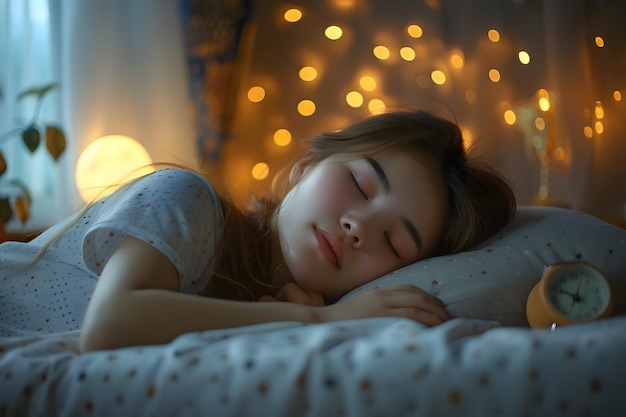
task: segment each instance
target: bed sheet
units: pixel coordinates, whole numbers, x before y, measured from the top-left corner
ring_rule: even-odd
[[[0,340],[0,416],[284,416],[394,416],[534,416],[623,416],[626,409],[623,381],[626,374],[626,317],[615,317],[595,323],[558,328],[553,331],[499,326],[496,322],[472,319],[454,319],[438,327],[428,328],[408,320],[392,318],[369,319],[312,325],[288,322],[264,324],[233,329],[185,334],[166,345],[128,348],[78,355],[77,350],[79,333],[75,332],[44,337]]]

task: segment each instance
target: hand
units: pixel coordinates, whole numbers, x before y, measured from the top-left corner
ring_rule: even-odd
[[[405,317],[429,326],[441,324],[450,318],[442,301],[427,292],[412,285],[408,284],[386,288],[378,288],[373,290],[326,307],[320,311],[320,321],[329,321],[371,317]]]
[[[306,291],[293,282],[289,282],[279,289],[279,290],[274,297],[266,295],[261,297],[258,301],[291,302],[306,305],[319,307],[326,306],[323,297],[320,293],[312,291]]]

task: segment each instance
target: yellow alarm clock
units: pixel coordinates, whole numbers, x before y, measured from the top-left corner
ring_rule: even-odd
[[[533,288],[528,296],[526,306],[526,313],[529,325],[534,328],[541,328],[580,323],[596,320],[610,316],[614,308],[614,298],[610,283],[604,274],[590,264],[583,262],[573,262],[569,263],[558,263],[545,269],[540,281]]]

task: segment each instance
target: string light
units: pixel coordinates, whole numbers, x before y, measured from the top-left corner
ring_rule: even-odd
[[[297,110],[300,115],[305,116],[310,116],[314,114],[316,110],[316,106],[314,102],[312,100],[304,99],[299,102],[297,106]]]
[[[525,65],[526,65],[530,63],[530,57],[529,53],[523,50],[518,53],[518,58],[521,63]]]
[[[423,35],[423,30],[420,26],[416,24],[413,24],[408,26],[407,31],[409,35],[413,38],[417,39],[422,37]]]
[[[252,168],[251,172],[252,176],[255,180],[262,180],[268,177],[269,173],[269,165],[264,162],[260,162],[256,164]]]
[[[400,50],[400,56],[406,61],[412,61],[415,59],[416,55],[415,51],[413,48],[406,46],[408,47],[402,47]]]
[[[294,8],[287,10],[284,14],[284,18],[287,22],[294,23],[300,21],[303,15],[301,10]]]
[[[517,118],[515,112],[511,110],[506,110],[504,113],[504,118],[505,122],[509,125],[514,125],[516,122]]]
[[[316,69],[310,66],[305,66],[300,69],[299,73],[299,77],[304,81],[312,81],[316,79],[318,74]]]
[[[602,48],[606,45],[605,44],[604,39],[600,36],[596,36],[594,40],[597,47]]]
[[[446,80],[446,76],[444,72],[440,70],[433,70],[431,74],[431,78],[434,83],[438,85],[442,85],[445,84]]]
[[[374,114],[379,114],[384,112],[386,108],[386,106],[383,100],[375,98],[376,99],[371,99],[368,104],[368,110]]]
[[[291,143],[292,137],[291,132],[286,129],[283,128],[276,130],[273,137],[275,144],[282,147],[289,145]]]
[[[377,83],[374,77],[370,76],[364,76],[360,78],[359,83],[359,84],[363,90],[368,91],[373,91],[376,89]]]
[[[494,29],[490,29],[488,32],[488,37],[491,42],[496,43],[500,41],[500,35],[498,31]]]
[[[374,56],[380,60],[385,60],[389,59],[390,55],[390,51],[389,50],[386,46],[379,45],[374,47],[373,52]]]
[[[464,65],[464,58],[462,54],[458,53],[451,54],[450,61],[452,65],[452,66],[459,69],[463,67]]]
[[[351,91],[346,94],[346,101],[348,105],[354,108],[357,108],[362,106],[364,102],[364,98],[363,98],[362,94],[356,91]]]
[[[260,102],[264,99],[266,94],[264,88],[263,88],[259,86],[252,86],[248,91],[248,92],[247,96],[250,102],[256,103]]]
[[[329,26],[325,29],[325,35],[328,39],[333,40],[337,40],[341,38],[343,34],[343,31],[339,26],[333,25]]]
[[[490,69],[488,74],[491,81],[495,83],[499,82],[501,78],[500,72],[496,69]]]
[[[622,100],[622,93],[620,91],[616,90],[613,93],[613,97],[616,102],[618,102]]]

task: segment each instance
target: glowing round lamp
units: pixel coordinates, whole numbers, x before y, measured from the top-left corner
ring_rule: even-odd
[[[154,167],[148,166],[153,162],[143,146],[136,141],[129,137],[120,135],[110,135],[98,139],[91,143],[81,154],[77,162],[75,179],[78,190],[83,200],[89,202],[107,195],[114,191],[127,181],[154,171]]]

